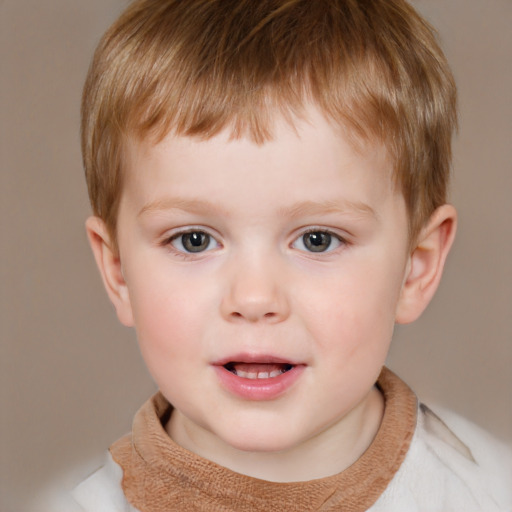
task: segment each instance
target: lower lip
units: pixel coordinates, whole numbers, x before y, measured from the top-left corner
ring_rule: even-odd
[[[222,366],[214,366],[220,381],[227,390],[237,396],[247,400],[251,400],[260,401],[276,399],[282,395],[293,386],[305,369],[305,365],[298,365],[276,377],[263,379],[250,379],[240,377]]]

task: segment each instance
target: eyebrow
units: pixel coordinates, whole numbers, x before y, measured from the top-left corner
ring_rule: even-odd
[[[360,201],[353,201],[341,198],[337,200],[315,201],[304,201],[285,207],[278,209],[278,215],[284,217],[291,218],[310,215],[333,214],[345,214],[349,213],[372,217],[377,219],[378,215],[372,207],[365,203]],[[151,202],[142,207],[138,214],[139,217],[145,214],[168,210],[180,210],[199,215],[213,215],[229,217],[229,212],[220,205],[207,200],[197,199],[173,198],[166,198]]]
[[[218,204],[206,200],[175,198],[167,198],[151,202],[142,207],[137,216],[141,216],[147,213],[176,209],[200,215],[213,214],[225,216],[228,216],[228,212]]]
[[[378,216],[374,209],[366,203],[359,201],[353,201],[343,198],[336,200],[328,200],[319,202],[311,201],[305,201],[279,210],[279,214],[288,217],[296,217],[308,215],[331,214],[344,214],[351,213],[378,218]]]

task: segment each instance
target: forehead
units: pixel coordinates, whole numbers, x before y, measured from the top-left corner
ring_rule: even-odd
[[[125,168],[136,171],[139,160],[156,161],[172,154],[177,160],[189,157],[194,158],[198,153],[216,158],[222,158],[221,146],[228,155],[230,148],[234,153],[237,147],[246,151],[248,161],[254,153],[272,153],[280,149],[293,148],[300,151],[301,155],[316,155],[323,150],[325,157],[342,151],[347,159],[365,158],[379,164],[379,168],[386,171],[386,177],[391,177],[393,163],[385,144],[379,140],[363,138],[344,123],[330,121],[315,105],[307,105],[304,109],[293,115],[285,115],[275,114],[270,121],[269,137],[262,141],[255,141],[249,131],[239,133],[234,126],[228,126],[219,133],[209,137],[204,135],[196,136],[176,135],[172,131],[159,138],[149,135],[142,137],[129,136],[125,140],[123,146]]]
[[[345,127],[336,125],[325,118],[317,109],[309,108],[307,115],[291,120],[280,117],[274,118],[272,138],[260,144],[246,137],[236,138],[228,128],[215,136],[207,139],[169,134],[159,141],[129,139],[125,154],[124,192],[147,202],[156,202],[167,195],[192,197],[203,193],[215,201],[237,202],[230,190],[240,195],[240,201],[247,201],[247,197],[256,199],[264,197],[267,204],[271,202],[277,207],[303,200],[306,196],[334,202],[342,196],[346,201],[370,203],[381,200],[383,196],[394,196],[396,192],[393,180],[392,164],[383,144],[364,141],[350,134]]]

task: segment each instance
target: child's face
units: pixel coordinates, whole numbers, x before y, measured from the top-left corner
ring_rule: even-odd
[[[292,449],[342,432],[350,412],[365,421],[369,396],[388,351],[408,259],[407,218],[405,202],[392,183],[390,165],[382,149],[370,147],[359,153],[317,111],[312,111],[308,122],[298,122],[295,130],[283,122],[277,125],[274,140],[259,146],[246,139],[232,140],[224,133],[208,141],[169,136],[157,145],[132,143],[127,154],[127,175],[119,211],[118,232],[121,265],[126,287],[123,322],[135,325],[145,361],[160,390],[175,407],[170,430],[187,437],[190,447],[206,456],[223,446],[250,451],[275,451]]]

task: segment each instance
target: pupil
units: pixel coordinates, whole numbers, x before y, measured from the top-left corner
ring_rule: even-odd
[[[304,244],[309,251],[316,252],[322,252],[329,248],[331,241],[331,235],[327,233],[321,232],[314,232],[308,233],[303,237]]]
[[[191,232],[183,235],[182,243],[185,249],[190,252],[198,252],[202,251],[208,247],[210,241],[210,237],[206,234],[201,232]]]

